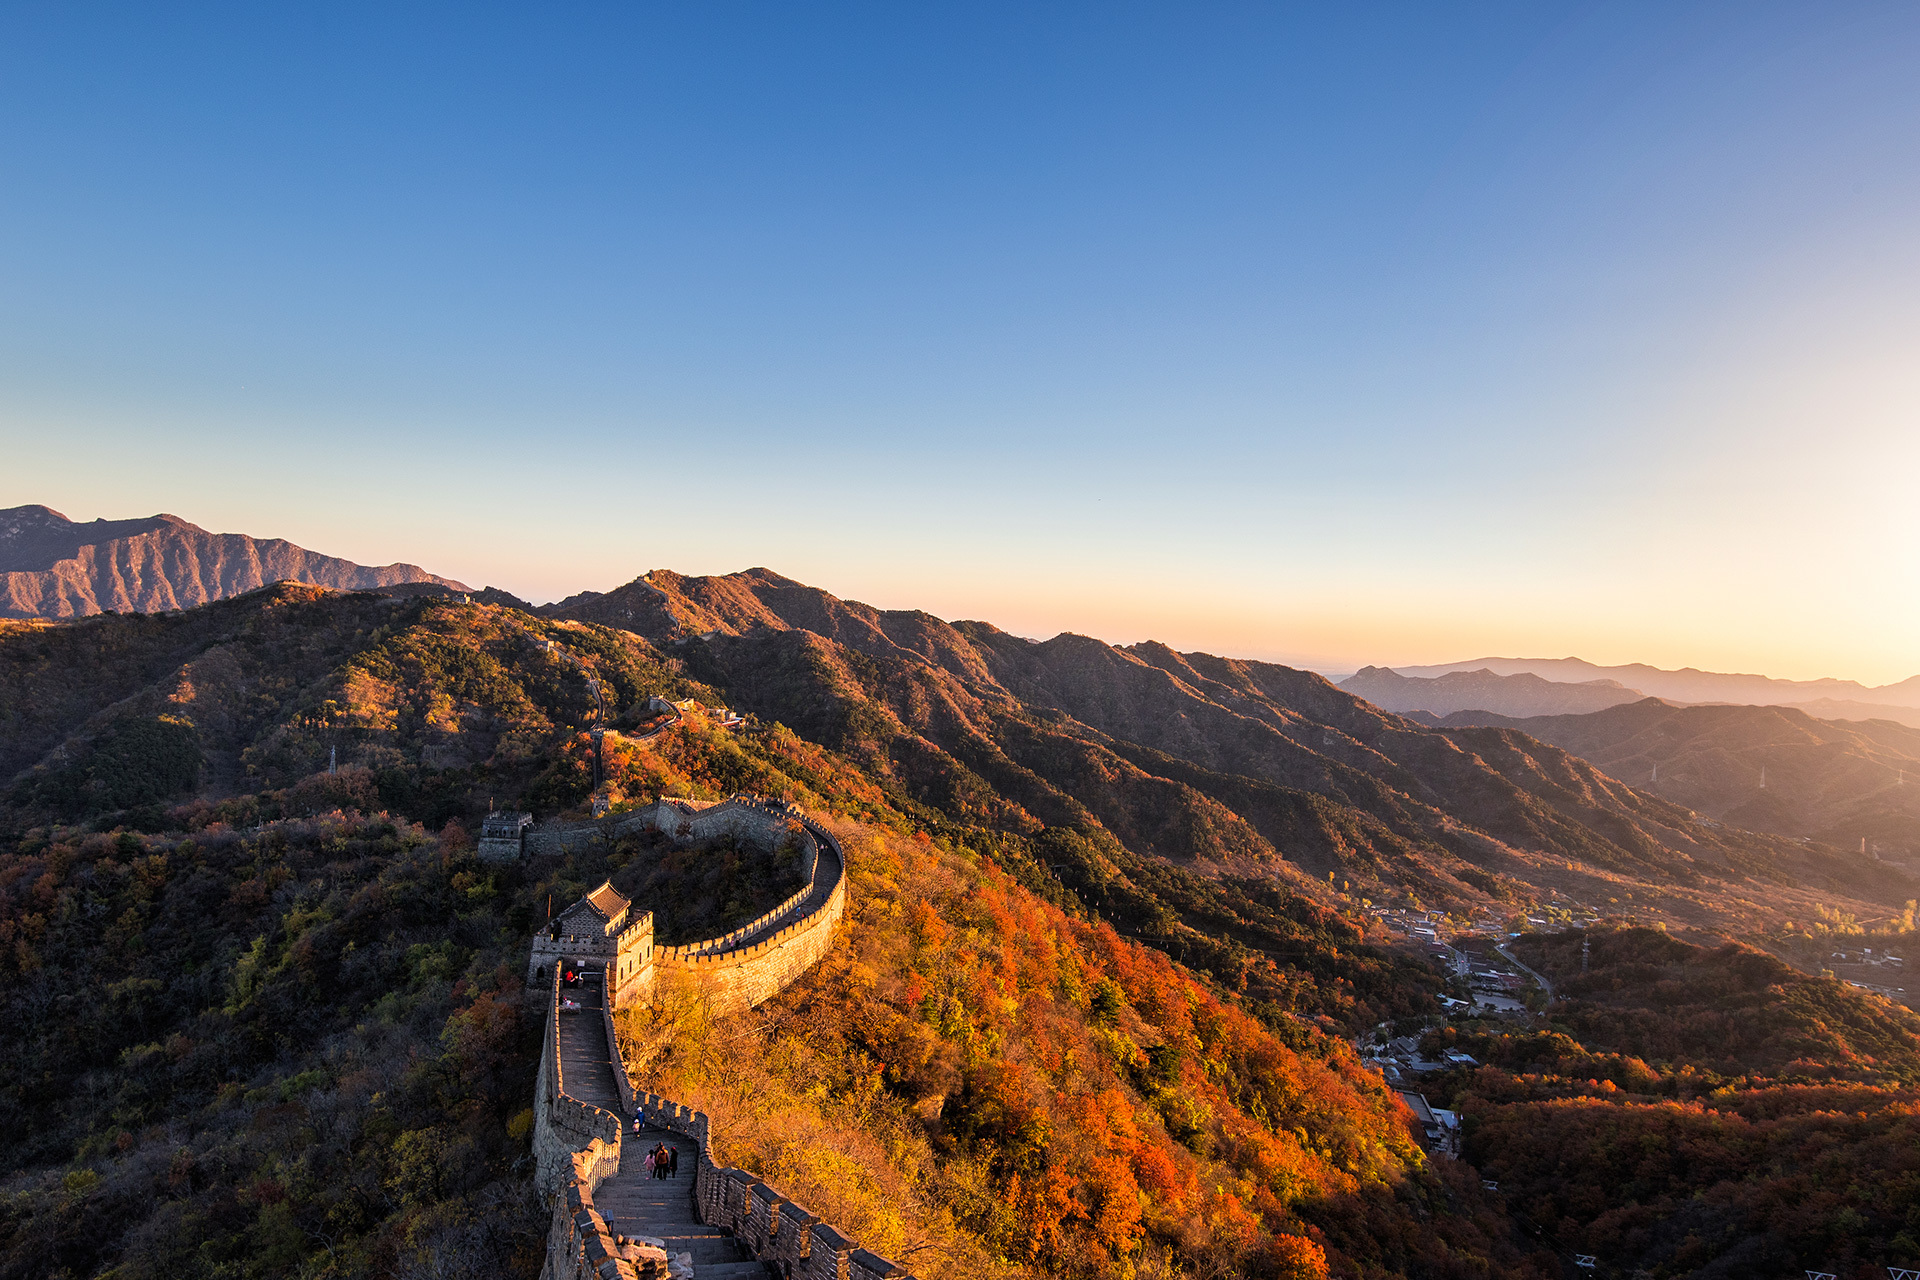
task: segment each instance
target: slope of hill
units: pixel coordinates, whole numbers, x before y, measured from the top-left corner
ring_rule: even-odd
[[[549,749],[588,721],[593,704],[579,665],[589,663],[627,724],[640,719],[644,693],[704,693],[674,676],[648,644],[633,634],[537,618],[514,609],[425,597],[403,598],[283,583],[235,599],[167,615],[98,616],[64,624],[0,622],[0,786],[16,822],[88,820],[193,798],[207,800],[286,787],[327,768],[331,752],[355,776],[371,779],[388,807],[435,823],[485,810],[487,794],[518,795],[554,764]]]
[[[1441,717],[1464,710],[1478,710],[1513,717],[1585,713],[1640,699],[1645,695],[1609,679],[1574,683],[1550,681],[1528,673],[1503,676],[1484,669],[1455,672],[1436,677],[1408,677],[1385,668],[1367,667],[1339,683],[1338,687],[1390,712],[1401,714],[1422,711]]]
[[[1920,859],[1920,730],[1885,720],[1840,723],[1815,719],[1799,710],[1780,707],[1716,706],[1677,707],[1650,699],[1592,714],[1516,719],[1463,711],[1445,719],[1445,725],[1494,724],[1518,730],[1579,755],[1615,777],[1717,819],[1748,828],[1857,848],[1862,840],[1880,857],[1904,861]]]
[[[598,674],[621,725],[640,721],[648,695],[723,700],[634,633],[475,603],[336,593],[284,583],[238,599],[178,614],[0,625],[0,724],[5,724],[0,831],[61,820],[162,828],[170,805],[221,805],[251,793],[245,817],[313,814],[338,804],[388,809],[437,826],[454,817],[476,822],[491,803],[519,803],[546,815],[584,805],[591,786],[591,752],[583,730],[594,706],[580,673]],[[1017,869],[1027,886],[1065,899],[1058,877],[1070,877],[1115,917],[1274,1007],[1329,1015],[1361,1025],[1431,1007],[1432,977],[1359,946],[1365,932],[1287,887],[1306,878],[1277,860],[1245,886],[1221,886],[1120,841],[1086,810],[1048,789],[1046,803],[1073,820],[1053,830],[935,748],[899,743],[908,774],[942,783],[931,803],[915,798],[885,760],[872,773],[892,789],[888,801]],[[689,790],[698,780],[663,766],[660,750],[609,740],[604,761],[614,801]],[[772,790],[776,783],[734,761],[730,789]],[[869,716],[858,699],[842,699],[827,719]],[[1246,824],[1217,805],[1201,819],[1234,830]],[[1176,808],[1165,820],[1177,836],[1189,816]]]
[[[1576,658],[1534,659],[1488,657],[1460,663],[1394,668],[1403,676],[1429,678],[1459,672],[1486,670],[1502,676],[1529,674],[1554,682],[1581,683],[1608,678],[1650,696],[1682,702],[1703,703],[1719,702],[1758,705],[1792,705],[1822,699],[1920,709],[1920,675],[1892,684],[1870,688],[1851,680],[1827,679],[1796,681],[1758,675],[1708,672],[1695,669],[1665,670],[1645,664],[1602,666]]]
[[[353,590],[426,582],[460,592],[466,587],[408,564],[369,567],[307,551],[283,540],[211,533],[170,515],[127,521],[76,523],[41,505],[0,510],[0,618],[66,618],[103,612],[151,612],[186,608],[244,593],[277,581],[293,581]]]

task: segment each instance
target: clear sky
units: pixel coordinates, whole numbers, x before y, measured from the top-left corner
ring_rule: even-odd
[[[1517,653],[1890,681],[1920,670],[1920,8],[1910,5],[659,4],[6,6],[0,13],[0,506],[42,501],[80,520],[162,512],[377,564],[400,559],[543,601],[664,566],[698,574],[765,565],[846,596],[1045,635],[1063,629],[1339,668]]]

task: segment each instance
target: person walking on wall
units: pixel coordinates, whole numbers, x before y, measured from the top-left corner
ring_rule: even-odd
[[[657,1152],[653,1151],[649,1151],[645,1158],[645,1168],[648,1176],[658,1176],[655,1172],[655,1165]]]
[[[677,1178],[678,1150],[677,1146],[668,1148],[668,1167],[669,1177]]]

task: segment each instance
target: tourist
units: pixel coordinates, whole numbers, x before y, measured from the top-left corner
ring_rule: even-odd
[[[655,1166],[657,1151],[649,1151],[645,1158],[645,1168],[649,1176],[658,1176],[655,1172]]]
[[[676,1146],[668,1149],[668,1166],[669,1176],[677,1178],[678,1151]]]

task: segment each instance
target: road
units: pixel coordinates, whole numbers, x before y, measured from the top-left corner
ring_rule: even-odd
[[[1545,994],[1549,996],[1553,995],[1554,989],[1552,983],[1537,972],[1518,960],[1508,949],[1504,944],[1497,944],[1496,951],[1522,971],[1530,976],[1540,987]]]

